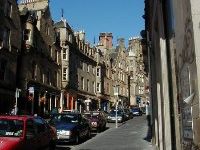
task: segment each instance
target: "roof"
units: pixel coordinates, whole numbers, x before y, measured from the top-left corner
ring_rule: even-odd
[[[72,31],[73,31],[69,24],[65,21],[67,20],[61,19],[60,21],[55,23],[54,26],[54,27],[59,28],[66,28]]]

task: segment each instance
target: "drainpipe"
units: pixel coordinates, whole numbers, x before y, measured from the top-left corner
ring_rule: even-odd
[[[170,118],[171,124],[170,123],[171,129],[171,146],[172,150],[176,150],[176,134],[175,125],[174,110],[173,93],[173,87],[172,75],[171,58],[171,51],[170,53],[171,48],[170,43],[170,39],[172,36],[170,37],[170,29],[172,32],[172,22],[171,22],[173,18],[171,18],[172,14],[171,9],[172,11],[171,0],[169,1],[163,1],[162,4],[163,13],[164,27],[164,32],[166,39],[167,62],[168,72],[168,79],[169,89],[170,110],[169,109],[171,116],[170,114]],[[168,7],[170,8],[167,8]]]

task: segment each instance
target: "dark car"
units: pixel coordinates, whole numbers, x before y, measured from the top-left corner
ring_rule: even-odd
[[[55,141],[57,137],[54,128],[48,125],[41,117],[27,116],[0,116],[0,150],[27,150],[48,149],[55,149]]]
[[[88,119],[90,123],[92,131],[93,130],[95,130],[99,132],[104,130],[106,129],[106,125],[107,121],[106,117],[103,112],[99,111],[90,111],[92,112],[88,112],[84,113],[84,117]]]
[[[131,110],[134,116],[142,116],[143,113],[142,112],[140,108],[138,107],[134,107],[136,108],[132,108]]]
[[[124,112],[126,116],[127,121],[128,120],[133,118],[133,114],[131,110],[132,109],[126,108],[125,107]]]
[[[117,110],[117,121],[119,122],[123,122],[127,119],[126,118],[125,114],[123,110]],[[116,122],[116,110],[111,110],[109,114],[108,113],[107,122]]]
[[[54,115],[50,120],[49,123],[50,125],[55,126],[55,127],[57,130],[57,141],[58,145],[60,142],[75,142],[77,145],[80,141],[80,139],[82,139],[86,137],[89,138],[90,136],[90,125],[87,119],[86,119],[79,113],[73,113],[67,112],[69,113],[63,113]]]

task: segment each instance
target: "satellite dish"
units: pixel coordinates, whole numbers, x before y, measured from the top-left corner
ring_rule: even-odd
[[[195,93],[192,93],[190,96],[185,99],[184,100],[185,103],[190,104],[191,104],[194,97]]]

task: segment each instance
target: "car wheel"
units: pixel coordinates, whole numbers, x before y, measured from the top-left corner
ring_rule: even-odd
[[[90,139],[91,137],[91,132],[89,128],[88,131],[87,138]]]
[[[107,130],[106,129],[106,122],[103,127],[103,131]]]
[[[75,143],[78,144],[79,144],[80,140],[80,139],[79,135],[76,135],[75,139]]]

